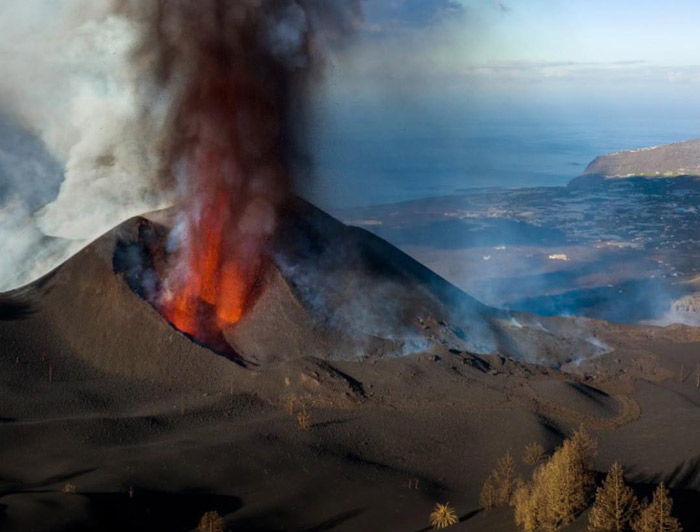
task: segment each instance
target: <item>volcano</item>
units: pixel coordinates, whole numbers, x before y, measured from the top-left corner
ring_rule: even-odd
[[[195,335],[183,328],[161,304],[164,272],[168,261],[168,237],[173,216],[168,210],[133,219],[112,230],[46,278],[18,292],[22,297],[41,298],[42,313],[48,311],[79,345],[122,345],[124,331],[159,350],[159,337],[177,337],[252,369],[304,357],[349,361],[388,358],[417,353],[441,354],[447,351],[502,355],[517,360],[558,366],[574,359],[594,358],[606,351],[587,322],[509,313],[483,305],[385,241],[362,229],[346,226],[299,197],[281,207],[279,227],[265,252],[269,264],[259,282],[249,289],[255,297],[235,321],[222,323],[212,319],[205,335]],[[201,313],[216,316],[216,308],[204,305]],[[103,327],[85,327],[98,316]]]
[[[0,467],[0,527],[4,530],[194,530],[204,511],[217,510],[235,530],[419,530],[435,500],[452,500],[462,514],[461,529],[514,531],[510,510],[476,511],[480,485],[494,462],[509,449],[521,449],[532,441],[553,450],[570,429],[584,422],[601,439],[600,472],[616,459],[635,472],[635,482],[648,486],[662,478],[671,483],[684,523],[696,524],[697,409],[689,370],[697,362],[697,329],[614,326],[602,322],[511,313],[484,306],[380,238],[341,223],[298,197],[282,205],[277,230],[263,251],[269,263],[235,323],[216,321],[205,337],[184,331],[161,304],[173,216],[168,210],[129,220],[102,237],[49,275],[24,288],[0,297],[1,448],[5,459]],[[313,418],[308,430],[298,431],[288,409],[302,401]],[[200,316],[217,316],[216,307],[200,303]],[[686,381],[669,380],[680,367]],[[646,445],[648,437],[664,444]]]

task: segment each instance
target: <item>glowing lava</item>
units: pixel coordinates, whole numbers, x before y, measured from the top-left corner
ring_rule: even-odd
[[[238,322],[253,302],[259,290],[266,264],[263,248],[275,225],[275,207],[281,196],[279,164],[275,164],[274,140],[269,137],[276,129],[268,127],[275,118],[275,104],[264,98],[266,92],[260,89],[248,78],[230,75],[211,75],[202,79],[188,96],[183,107],[185,111],[180,118],[185,145],[181,180],[184,184],[183,202],[180,209],[180,219],[171,236],[175,249],[161,304],[161,312],[178,329],[206,343],[220,341],[222,331]]]

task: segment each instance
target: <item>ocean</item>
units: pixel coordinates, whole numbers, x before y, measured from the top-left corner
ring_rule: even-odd
[[[464,193],[475,187],[498,187],[511,188],[564,185],[582,173],[589,162],[601,154],[680,141],[700,136],[700,107],[675,99],[670,101],[639,98],[604,100],[579,96],[570,100],[563,98],[481,105],[464,99],[427,102],[419,100],[332,102],[318,107],[314,120],[311,147],[315,162],[315,176],[308,194],[325,208],[334,209]]]

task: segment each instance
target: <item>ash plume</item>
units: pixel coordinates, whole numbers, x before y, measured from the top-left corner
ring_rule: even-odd
[[[257,240],[274,227],[274,207],[297,186],[296,176],[306,163],[303,156],[304,106],[312,80],[320,74],[324,55],[352,32],[360,18],[359,0],[153,0],[69,0],[58,3],[47,0],[9,0],[0,7],[0,53],[3,57],[5,74],[0,82],[0,112],[42,140],[49,154],[64,173],[59,189],[53,177],[34,186],[54,191],[42,205],[34,205],[11,191],[0,191],[0,234],[5,241],[14,240],[19,251],[2,269],[0,289],[15,288],[48,271],[94,239],[131,216],[177,204],[182,213],[181,236],[197,230],[197,211],[207,207],[200,199],[214,189],[225,189],[236,210],[235,224],[245,241]],[[41,264],[26,260],[49,236],[54,252],[43,254]],[[219,165],[221,170],[213,179],[192,178],[192,170]],[[14,229],[19,211],[31,228],[18,237]],[[233,221],[223,223],[224,230],[233,227]],[[1,168],[14,174],[20,168]]]
[[[146,3],[133,0],[120,0],[116,12],[135,22],[142,36],[133,56],[135,68],[144,80],[145,116],[150,108],[158,108],[164,97],[169,104],[162,137],[160,175],[177,189],[178,220],[171,239],[171,264],[163,282],[160,309],[176,328],[208,342],[224,328],[238,321],[257,295],[268,261],[263,249],[276,227],[276,210],[296,189],[297,175],[308,172],[304,165],[303,126],[309,84],[318,73],[324,52],[348,34],[356,23],[359,5],[353,0],[330,1],[324,0],[172,0]]]

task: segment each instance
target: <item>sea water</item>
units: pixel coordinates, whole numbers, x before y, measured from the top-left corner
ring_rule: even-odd
[[[315,181],[310,195],[324,207],[331,209],[385,203],[462,193],[474,187],[501,187],[510,188],[563,185],[580,175],[596,155],[681,141],[700,136],[700,106],[676,99],[631,98],[627,100],[622,96],[610,99],[590,98],[580,95],[569,100],[562,96],[553,102],[545,98],[497,103],[472,102],[466,94],[461,98],[426,101],[419,98],[390,101],[343,100],[322,106],[315,116],[311,149],[315,159]]]

